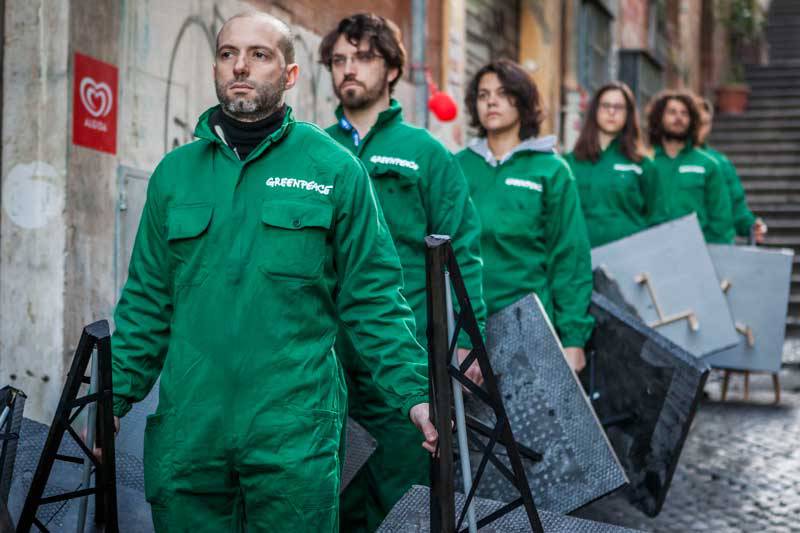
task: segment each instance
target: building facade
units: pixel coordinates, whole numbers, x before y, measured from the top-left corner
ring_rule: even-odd
[[[3,13],[2,134],[0,240],[0,384],[10,383],[28,393],[28,417],[49,422],[83,324],[110,317],[123,283],[150,172],[167,151],[192,140],[195,122],[200,113],[216,102],[211,69],[216,31],[229,15],[258,7],[293,24],[301,73],[299,85],[287,95],[299,119],[330,125],[335,102],[327,70],[317,63],[317,48],[323,34],[345,15],[368,9],[393,19],[401,29],[411,58],[412,0],[293,0],[173,0],[169,2],[123,2],[111,0],[5,0],[0,6]],[[714,0],[428,0],[426,20],[426,64],[410,66],[395,93],[411,119],[414,100],[412,73],[421,68],[460,105],[457,120],[445,124],[429,116],[426,124],[453,150],[463,146],[471,136],[462,100],[469,79],[480,66],[494,57],[518,59],[538,83],[547,115],[542,134],[557,133],[564,148],[574,143],[590,92],[606,80],[621,78],[631,85],[642,103],[663,86],[685,86],[705,93],[714,87],[724,70],[718,45],[723,41],[714,25]],[[79,126],[103,128],[113,120],[116,132],[112,150],[87,147],[78,137]],[[90,61],[102,61],[118,80],[105,96],[103,82],[75,75]],[[97,118],[76,119],[85,110]]]

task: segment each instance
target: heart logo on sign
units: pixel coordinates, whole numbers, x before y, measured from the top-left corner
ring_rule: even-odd
[[[95,118],[105,117],[111,110],[113,103],[113,94],[109,85],[103,82],[98,83],[92,78],[87,76],[82,79],[79,87],[80,99],[87,111]]]

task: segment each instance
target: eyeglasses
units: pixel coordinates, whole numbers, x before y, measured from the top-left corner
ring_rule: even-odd
[[[347,65],[348,60],[357,65],[368,65],[377,59],[382,57],[381,55],[368,51],[360,51],[351,56],[340,55],[338,54],[332,56],[331,61],[332,66],[339,67],[343,67]]]
[[[600,109],[606,112],[620,112],[626,111],[627,108],[626,104],[615,104],[607,102],[602,102],[598,105]]]

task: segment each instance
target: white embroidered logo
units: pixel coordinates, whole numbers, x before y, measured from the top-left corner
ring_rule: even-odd
[[[541,184],[532,181],[514,178],[508,178],[505,180],[505,184],[510,186],[526,188],[534,191],[542,192],[543,189]]]
[[[329,195],[334,185],[328,185],[320,184],[315,181],[310,181],[292,178],[287,178],[271,177],[266,180],[266,186],[275,188],[273,187],[291,188],[304,189],[308,191],[314,191],[323,195]]]
[[[418,170],[419,168],[418,164],[414,161],[410,161],[394,157],[376,155],[370,156],[370,162],[377,164],[382,164],[398,166],[414,170]]]
[[[630,171],[634,172],[638,175],[642,175],[642,169],[639,165],[633,164],[618,164],[620,163],[614,165],[614,170],[623,171],[623,172]]]
[[[705,174],[706,170],[703,166],[695,165],[681,165],[679,168],[679,173],[683,174],[684,173],[694,173]]]

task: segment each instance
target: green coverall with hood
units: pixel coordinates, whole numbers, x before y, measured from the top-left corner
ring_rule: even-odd
[[[555,136],[524,140],[499,162],[492,154],[485,138],[476,139],[456,156],[469,183],[471,196],[480,216],[482,229],[481,247],[484,264],[484,294],[489,315],[497,312],[532,292],[538,295],[565,347],[583,347],[591,334],[594,322],[588,312],[592,288],[590,247],[575,181],[566,162],[554,152]]]
[[[737,236],[748,238],[752,227],[755,223],[757,218],[750,210],[747,204],[746,196],[736,169],[734,165],[727,156],[705,144],[700,147],[710,155],[718,164],[724,175],[730,197],[730,201],[732,210],[732,216],[735,232]]]
[[[153,172],[131,260],[128,279],[115,313],[116,330],[112,338],[113,356],[114,414],[122,417],[136,401],[142,400],[161,375],[158,411],[147,419],[145,437],[146,492],[157,531],[231,531],[245,517],[250,531],[332,532],[338,529],[339,449],[346,404],[344,374],[332,347],[338,334],[346,336],[366,361],[375,385],[409,428],[414,429],[406,414],[413,405],[427,401],[426,354],[417,341],[413,315],[402,294],[402,274],[398,257],[363,165],[316,126],[294,121],[288,109],[283,124],[242,161],[210,128],[208,118],[218,105],[201,116],[195,134],[200,139],[170,152]]]
[[[646,157],[637,162],[629,160],[621,151],[618,139],[614,139],[600,154],[597,162],[590,159],[578,159],[573,152],[566,155],[565,159],[569,164],[576,181],[591,246],[596,247],[626,237],[667,219],[665,211],[666,200],[663,195],[655,168],[651,160]]]
[[[660,145],[655,147],[654,163],[668,203],[669,220],[677,219],[694,212],[697,216],[706,242],[726,244],[734,240],[729,193],[720,167],[709,154],[687,142],[686,146],[672,159]]]
[[[346,119],[340,106],[336,113],[338,122],[325,130],[362,160],[370,175],[403,268],[404,293],[415,315],[418,341],[426,347],[427,312],[424,237],[429,234],[446,234],[452,236],[454,250],[477,318],[483,328],[486,314],[482,295],[479,222],[463,174],[447,149],[426,130],[406,123],[403,119],[401,104],[392,99],[389,108],[380,113],[374,125],[362,139]],[[429,485],[429,461],[420,445],[420,436],[413,426],[409,429],[400,414],[383,400],[383,393],[372,381],[369,359],[361,358],[361,351],[353,348],[344,338],[337,345],[337,353],[342,359],[348,376],[350,415],[364,426],[379,442],[379,447],[343,494],[342,523],[345,530],[375,530],[391,508],[413,484]],[[467,336],[461,335],[459,346],[470,347]],[[419,362],[427,365],[427,358],[423,355]]]

